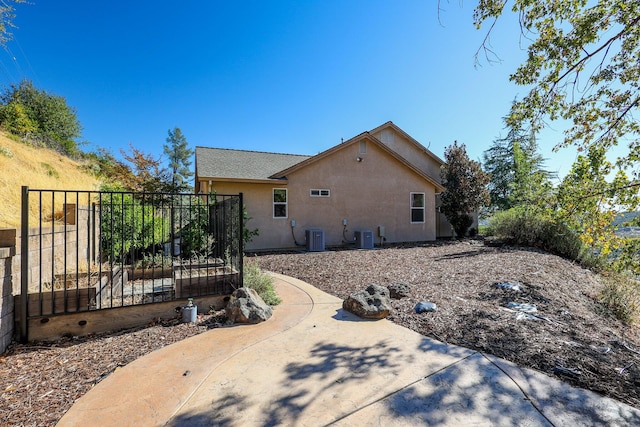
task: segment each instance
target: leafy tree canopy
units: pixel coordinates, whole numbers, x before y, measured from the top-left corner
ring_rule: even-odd
[[[477,211],[482,207],[488,205],[490,201],[489,193],[487,187],[490,178],[482,169],[479,162],[470,160],[467,154],[465,144],[458,145],[457,141],[445,149],[445,164],[441,171],[442,184],[446,189],[441,198],[441,209],[453,227],[457,235],[463,237],[472,223],[472,219],[469,214]]]
[[[534,135],[550,122],[556,121],[565,128],[564,138],[555,148],[574,146],[579,152],[571,170],[558,189],[557,203],[550,212],[556,220],[571,227],[594,254],[606,258],[609,253],[618,254],[617,260],[626,260],[624,268],[640,272],[640,260],[632,252],[634,247],[616,236],[613,222],[617,212],[637,211],[640,201],[640,167],[640,127],[637,116],[640,105],[640,0],[479,0],[475,9],[474,18],[477,28],[486,23],[490,25],[485,43],[479,50],[491,57],[493,53],[488,42],[491,32],[499,18],[513,12],[519,21],[522,34],[521,41],[529,42],[527,58],[510,77],[511,81],[528,88],[528,95],[513,104],[508,120],[509,124],[517,128],[528,127]]]
[[[530,40],[527,59],[510,77],[513,82],[530,88],[529,93],[521,100],[514,103],[508,121],[515,127],[529,126],[534,135],[550,121],[565,120],[571,125],[566,129],[564,139],[558,146],[575,145],[579,152],[603,152],[610,154],[614,146],[625,145],[617,149],[623,152],[613,161],[616,168],[627,170],[630,174],[624,182],[616,181],[625,187],[638,185],[640,170],[636,166],[640,153],[640,125],[633,115],[638,113],[640,101],[640,2],[624,0],[512,0],[479,0],[474,15],[476,27],[489,22],[492,29],[498,19],[510,10],[517,15],[522,31],[522,40]],[[606,182],[598,189],[604,192],[614,188]],[[486,42],[483,46],[485,54],[493,54]],[[630,208],[635,208],[638,201],[636,197]],[[600,174],[605,171],[593,171]]]
[[[506,137],[496,139],[490,148],[483,153],[484,170],[490,175],[489,189],[491,200],[490,211],[505,210],[520,205],[543,202],[545,196],[549,194],[552,186],[550,180],[557,175],[543,169],[545,160],[539,152],[537,144],[533,135],[522,130],[510,127]]]
[[[125,171],[121,178],[121,182],[129,191],[140,192],[167,192],[168,180],[167,172],[160,164],[160,159],[155,157],[151,154],[148,154],[130,144],[130,154],[121,149],[121,154],[131,165],[131,173],[129,176]],[[127,177],[131,180],[126,182]]]
[[[30,80],[23,80],[20,84],[9,87],[0,96],[0,102],[2,106],[0,110],[0,121],[7,130],[20,136],[40,142],[49,147],[70,155],[77,154],[78,148],[75,139],[81,136],[81,126],[78,120],[75,109],[67,105],[66,100],[61,96],[49,94],[45,91],[36,88]]]
[[[15,17],[15,8],[12,4],[25,3],[25,0],[5,0],[0,3],[0,45],[4,46],[12,37],[10,29],[14,27],[13,20]]]

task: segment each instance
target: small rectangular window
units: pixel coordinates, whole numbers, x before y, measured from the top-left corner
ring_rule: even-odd
[[[313,197],[330,197],[330,190],[328,189],[311,189],[310,192],[310,196]]]
[[[279,188],[273,188],[273,218],[287,218],[287,189]]]
[[[410,193],[410,205],[411,223],[425,223],[425,193]]]
[[[359,146],[359,153],[362,154],[366,154],[367,152],[367,148],[366,141],[360,141]]]
[[[381,141],[384,143],[389,144],[393,144],[394,142],[394,133],[390,130],[386,129],[388,130],[383,130],[381,134]]]

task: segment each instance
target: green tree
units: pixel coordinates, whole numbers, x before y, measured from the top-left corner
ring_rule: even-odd
[[[45,91],[36,88],[30,80],[24,80],[19,84],[6,88],[0,99],[3,106],[0,120],[5,128],[11,131],[24,132],[25,128],[30,131],[35,127],[32,135],[28,135],[31,139],[40,140],[44,145],[70,155],[77,154],[78,148],[75,139],[81,136],[81,127],[74,109],[68,105],[63,97],[50,94]]]
[[[445,149],[445,164],[442,168],[441,173],[442,184],[446,189],[441,198],[441,209],[454,229],[457,236],[464,237],[473,220],[469,214],[478,211],[481,207],[486,206],[491,202],[487,187],[490,177],[482,169],[480,163],[469,159],[464,144],[460,145],[456,142]]]
[[[568,223],[596,253],[602,255],[619,248],[620,243],[612,232],[612,219],[617,211],[637,211],[640,200],[640,167],[640,124],[636,118],[640,105],[640,2],[617,0],[515,0],[510,3],[510,10],[519,21],[524,40],[530,41],[527,58],[510,77],[511,81],[527,87],[528,94],[513,105],[508,120],[515,127],[528,127],[535,134],[551,122],[564,129],[564,138],[555,148],[575,146],[579,155],[570,173],[560,186],[556,210],[557,220]],[[490,26],[486,41],[499,19],[510,13],[505,0],[479,0],[474,16],[476,27],[488,22]],[[491,55],[490,47],[486,44],[479,50]]]
[[[174,129],[168,131],[168,136],[166,140],[168,144],[164,144],[164,153],[168,156],[169,166],[169,180],[168,191],[172,193],[178,193],[187,191],[193,188],[188,183],[188,179],[195,174],[189,168],[192,162],[191,159],[193,152],[188,146],[188,142],[179,127],[174,127]]]
[[[25,0],[5,0],[0,3],[0,45],[5,46],[7,42],[12,39],[12,35],[9,28],[14,28],[13,20],[15,17],[15,7],[10,3],[25,3]]]
[[[37,125],[27,114],[23,105],[15,101],[11,101],[7,105],[3,106],[0,114],[6,130],[13,134],[27,138],[37,132]]]
[[[170,221],[147,200],[141,199],[136,194],[128,192],[122,192],[122,188],[117,185],[103,186],[102,190],[110,192],[101,196],[100,203],[100,214],[101,244],[103,253],[107,260],[115,262],[131,262],[143,252],[167,241],[170,234]]]
[[[517,128],[510,127],[506,137],[494,140],[492,146],[483,153],[483,161],[484,169],[491,177],[489,185],[489,191],[491,199],[490,211],[506,210],[519,205],[535,203],[541,203],[551,191],[551,179],[556,175],[543,169],[545,160],[539,153],[537,144],[533,135]]]
[[[126,169],[118,168],[118,171],[123,173],[117,178],[128,191],[137,192],[163,192],[167,191],[168,183],[168,174],[166,170],[160,166],[160,159],[139,149],[135,148],[130,142],[130,154],[121,148],[121,154],[131,165],[128,172]]]

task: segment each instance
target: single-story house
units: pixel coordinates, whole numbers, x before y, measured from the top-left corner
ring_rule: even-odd
[[[245,225],[250,229],[258,229],[259,235],[246,245],[246,250],[283,249],[304,245],[309,250],[322,250],[325,246],[354,245],[365,248],[382,243],[429,241],[452,234],[450,225],[436,207],[437,197],[444,189],[440,181],[440,171],[443,161],[392,122],[388,122],[376,128],[358,135],[314,156],[284,154],[205,147],[196,147],[195,192],[200,193],[236,194],[242,192],[248,216],[252,219]]]

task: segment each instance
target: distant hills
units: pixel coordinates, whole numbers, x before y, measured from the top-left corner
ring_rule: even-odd
[[[630,238],[640,238],[640,226],[621,225],[626,224],[632,221],[637,217],[640,216],[640,212],[628,212],[620,214],[615,219],[613,224],[618,227],[616,232],[618,235]]]

